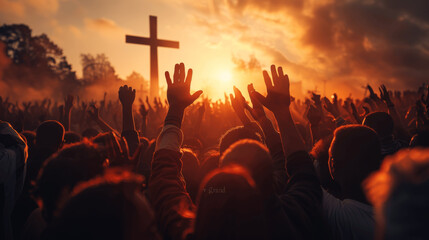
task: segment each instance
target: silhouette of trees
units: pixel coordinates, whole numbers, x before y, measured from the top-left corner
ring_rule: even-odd
[[[5,53],[11,60],[11,64],[4,70],[3,81],[13,84],[23,84],[35,88],[42,88],[46,85],[55,82],[59,83],[63,90],[69,91],[77,87],[82,84],[77,80],[76,75],[63,53],[62,49],[52,41],[49,38],[45,33],[37,36],[32,36],[32,31],[27,25],[21,24],[13,24],[11,25],[4,25],[0,27],[0,39],[5,45]]]
[[[83,81],[87,84],[97,84],[101,83],[103,84],[110,83],[117,84],[121,80],[117,75],[114,68],[110,62],[105,54],[97,54],[95,57],[91,54],[81,54],[81,62],[83,70]]]

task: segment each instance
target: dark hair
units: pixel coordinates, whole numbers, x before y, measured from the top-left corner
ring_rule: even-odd
[[[380,138],[383,138],[389,136],[393,134],[394,123],[392,118],[388,113],[384,112],[373,112],[369,114],[368,114],[363,121],[362,125],[368,126],[372,129],[378,134]]]
[[[60,122],[53,120],[48,120],[40,124],[36,131],[36,146],[40,148],[53,149],[58,149],[62,146],[64,138],[65,130],[63,126]]]
[[[76,184],[82,181],[86,181],[103,172],[106,161],[97,146],[88,140],[81,141],[83,142],[68,145],[61,150],[50,157],[45,163],[39,174],[35,193],[37,197],[41,199],[43,204],[42,208],[44,217],[47,221],[51,221],[54,215],[57,210],[57,206],[61,203],[64,191],[71,191]]]
[[[192,200],[195,202],[198,191],[199,184],[199,182],[200,184],[198,172],[199,174],[199,161],[195,153],[190,149],[186,148],[182,148],[182,156],[181,160],[183,164],[182,167],[182,174],[185,180],[186,184],[186,188]]]
[[[146,199],[140,192],[143,179],[141,176],[125,171],[118,169],[109,169],[106,174],[79,185],[74,190],[73,196],[65,205],[58,217],[46,231],[46,239],[120,239],[160,239],[155,226],[154,216],[150,207]]]
[[[338,184],[332,178],[330,174],[329,167],[329,149],[334,135],[330,135],[321,139],[315,143],[310,153],[310,155],[314,158],[315,166],[316,174],[317,172],[322,187],[330,193],[339,198],[339,188]]]
[[[372,172],[379,169],[382,159],[381,155],[380,142],[379,138],[375,131],[368,127],[360,125],[347,125],[338,128],[335,130],[333,139],[330,148],[330,156],[329,163],[331,175],[335,181],[339,183],[343,196],[357,200],[365,200],[361,187],[362,181]]]
[[[205,157],[200,165],[199,170],[199,182],[201,182],[207,174],[216,169],[219,167],[219,161],[220,159],[219,152],[217,151],[212,150],[212,151],[207,152]]]
[[[252,139],[257,141],[262,142],[262,139],[261,135],[254,130],[247,128],[243,126],[237,126],[239,127],[232,128],[230,129],[221,137],[219,146],[220,156],[221,154],[222,156],[226,149],[227,149],[234,143],[240,140],[245,139]]]
[[[273,165],[272,159],[267,148],[261,143],[257,141],[249,139],[243,139],[232,144],[225,152],[222,156],[219,163],[221,167],[231,164],[238,164],[248,169],[256,183],[261,191],[266,191],[271,192],[272,185]]]
[[[198,206],[194,232],[197,239],[262,239],[266,236],[267,232],[264,219],[263,199],[255,184],[249,172],[243,167],[236,165],[229,165],[227,167],[215,170],[207,176],[201,185],[197,204]]]

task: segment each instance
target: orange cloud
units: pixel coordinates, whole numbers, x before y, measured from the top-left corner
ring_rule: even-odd
[[[21,17],[25,15],[25,7],[23,3],[18,1],[4,0],[0,0],[0,7],[1,5],[0,12],[2,12],[4,14]]]
[[[59,3],[58,0],[24,0],[25,3],[27,7],[31,10],[35,10],[40,13],[43,14],[52,14],[56,13],[59,7]]]
[[[272,0],[261,1],[255,0],[241,0],[237,1],[212,1],[207,5],[186,3],[194,9],[195,23],[218,38],[236,41],[236,45],[257,57],[264,66],[274,63],[287,66],[296,80],[302,81],[307,90],[326,84],[328,91],[338,91],[348,96],[349,92],[362,93],[361,86],[367,83],[376,84],[384,83],[389,87],[395,89],[415,88],[427,80],[429,73],[429,37],[428,33],[429,25],[428,5],[426,0],[419,0],[411,2],[399,0],[378,0],[368,1],[352,0],[348,1],[332,0],[321,1],[311,0],[298,0],[294,1]]]

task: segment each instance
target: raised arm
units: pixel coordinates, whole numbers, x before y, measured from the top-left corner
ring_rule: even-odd
[[[192,71],[190,68],[186,76],[185,71],[184,63],[176,64],[172,81],[168,72],[165,73],[168,88],[167,95],[169,106],[163,129],[157,140],[155,152],[152,163],[152,167],[148,190],[151,201],[155,210],[161,231],[168,234],[169,238],[174,239],[184,239],[190,231],[195,214],[195,207],[186,190],[185,182],[181,173],[182,167],[180,148],[182,143],[183,135],[181,129],[181,125],[185,108],[191,104],[202,94],[201,90],[191,95],[190,88],[192,77]]]
[[[398,134],[397,137],[404,141],[409,142],[411,138],[410,134],[409,133],[403,123],[400,116],[397,111],[393,102],[391,101],[389,93],[386,88],[384,84],[379,87],[380,95],[381,99],[384,101],[387,106],[388,110],[388,112],[392,118],[393,119],[396,132]]]
[[[272,81],[266,71],[263,72],[265,82],[267,89],[267,96],[265,97],[256,91],[252,93],[259,102],[273,112],[278,123],[284,151],[286,158],[286,169],[289,175],[289,179],[286,190],[280,196],[284,213],[291,216],[300,216],[299,218],[295,218],[293,223],[302,239],[317,238],[322,238],[320,208],[322,201],[322,193],[320,185],[309,154],[305,151],[306,147],[304,142],[296,128],[291,116],[289,108],[290,104],[289,81],[288,76],[283,73],[283,69],[279,67],[277,72],[274,64],[271,67]]]
[[[103,120],[99,114],[99,110],[93,103],[92,105],[91,103],[90,108],[87,112],[89,116],[100,128],[103,132],[113,132],[117,133],[117,131],[107,123]]]
[[[241,92],[235,86],[233,87],[234,93],[235,94],[230,94],[231,105],[232,105],[234,111],[244,126],[249,125],[251,121],[250,120],[248,116],[246,115],[244,106],[245,100]],[[224,102],[227,104],[227,101]]]
[[[118,92],[120,103],[121,101],[123,116],[122,114],[123,124],[122,135],[127,141],[129,149],[129,154],[133,155],[139,145],[139,141],[138,134],[135,129],[135,126],[132,107],[135,97],[136,90],[131,87],[125,86],[120,87]]]
[[[298,131],[294,123],[289,109],[291,100],[289,89],[289,80],[288,76],[284,74],[282,69],[280,66],[277,73],[275,66],[271,66],[272,81],[267,71],[263,71],[263,75],[267,91],[267,96],[265,97],[255,90],[252,94],[259,102],[273,112],[278,123],[283,146],[283,150],[286,157],[295,152],[300,151],[305,151],[305,144]]]
[[[255,120],[258,122],[262,129],[265,136],[265,142],[273,160],[274,166],[274,173],[275,187],[278,192],[283,190],[285,185],[287,181],[287,176],[285,166],[285,158],[283,150],[281,138],[279,133],[275,129],[270,119],[266,116],[265,112],[261,103],[254,98],[254,94],[255,90],[252,84],[248,84],[248,90],[249,94],[252,104],[253,108],[246,104],[245,106]]]

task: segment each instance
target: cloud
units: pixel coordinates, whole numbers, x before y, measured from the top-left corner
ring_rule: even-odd
[[[1,5],[0,12],[6,14],[19,17],[23,17],[25,14],[25,7],[23,3],[23,2],[18,1],[4,0],[0,0],[0,7]]]
[[[82,38],[82,33],[80,29],[73,25],[70,25],[69,24],[68,29],[73,35],[74,36],[79,39]]]
[[[1,5],[0,12],[6,14],[17,17],[24,17],[26,14],[34,12],[38,13],[40,15],[50,15],[54,14],[58,11],[59,5],[58,0],[19,0],[15,1],[11,0],[0,0],[0,7]]]
[[[94,18],[96,19],[89,18],[85,18],[84,21],[85,26],[86,30],[93,31],[98,33],[102,35],[110,37],[119,36],[123,38],[123,36],[127,31],[127,33],[131,32],[117,25],[116,22],[110,19],[104,18]]]
[[[24,0],[25,3],[27,7],[31,12],[31,10],[35,10],[38,12],[42,14],[52,14],[56,13],[59,7],[59,4],[58,0]]]
[[[193,15],[196,24],[218,38],[236,41],[236,45],[252,53],[257,50],[256,56],[264,66],[272,63],[286,65],[301,82],[309,88],[313,88],[317,85],[321,86],[325,80],[330,91],[360,91],[360,86],[369,83],[376,84],[385,83],[389,87],[395,89],[413,88],[426,81],[429,74],[429,32],[429,2],[425,0],[408,1],[396,0],[298,0],[294,1],[272,0],[261,1],[255,0],[218,1],[213,0],[206,4],[186,2],[187,6],[194,9]]]

